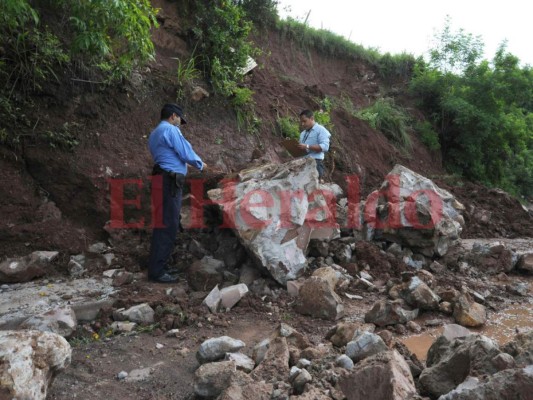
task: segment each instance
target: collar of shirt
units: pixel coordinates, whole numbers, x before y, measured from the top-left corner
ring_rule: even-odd
[[[310,129],[306,130],[305,131],[303,140],[304,142],[305,143],[309,136],[312,131],[317,127],[317,123],[315,123]]]

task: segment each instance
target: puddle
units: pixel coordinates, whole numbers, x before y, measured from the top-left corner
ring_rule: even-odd
[[[477,333],[482,334],[496,341],[501,345],[505,344],[513,339],[516,334],[516,328],[523,332],[533,329],[533,304],[526,304],[512,307],[497,313],[491,313],[489,317],[490,319],[484,327],[476,329],[469,329],[473,333]],[[402,339],[402,341],[420,360],[425,361],[428,350],[437,337],[442,333],[443,327],[426,330],[423,334],[413,335]]]

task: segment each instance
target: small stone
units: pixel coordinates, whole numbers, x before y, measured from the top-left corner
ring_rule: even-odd
[[[157,343],[156,344],[156,348],[159,349],[163,349],[165,346],[163,344]]]
[[[303,368],[308,368],[312,363],[311,361],[304,358],[303,358],[299,360],[297,364],[297,367],[302,369]]]
[[[343,354],[337,358],[335,362],[337,366],[338,366],[345,369],[350,370],[353,368],[354,364],[353,360],[349,357],[347,355]]]
[[[169,337],[178,337],[180,330],[178,329],[173,329],[168,331],[167,330],[166,336]]]
[[[137,324],[132,322],[128,322],[116,321],[111,324],[111,329],[116,333],[125,333],[132,332],[137,326]]]
[[[422,329],[421,329],[420,325],[413,321],[408,321],[406,324],[407,329],[411,330],[411,331],[416,333],[420,333]]]
[[[181,349],[177,350],[177,353],[183,357],[185,357],[190,353],[190,349],[186,348]]]
[[[201,364],[219,360],[225,357],[226,353],[236,352],[245,347],[245,343],[227,336],[224,336],[216,338],[212,338],[203,342],[200,347],[196,355],[197,360]]]
[[[117,379],[120,380],[124,380],[128,375],[129,374],[125,371],[122,371],[117,374]]]

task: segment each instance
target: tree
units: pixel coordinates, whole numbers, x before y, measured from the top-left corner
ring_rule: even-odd
[[[431,67],[439,70],[445,74],[450,72],[457,73],[461,73],[470,67],[474,66],[478,60],[482,57],[483,53],[484,44],[479,36],[474,36],[469,33],[465,33],[463,29],[453,32],[451,25],[451,18],[447,16],[442,31],[436,33],[434,39],[434,47],[430,52],[430,59],[429,63]]]
[[[533,92],[533,75],[530,67],[521,68],[517,57],[507,52],[503,42],[491,63],[485,60],[480,61],[482,45],[478,40],[460,30],[456,33],[452,33],[447,19],[445,28],[438,36],[438,46],[432,50],[429,63],[418,62],[411,84],[411,92],[420,98],[421,104],[433,125],[440,127],[439,135],[444,163],[450,171],[461,174],[467,178],[502,188],[512,193],[529,196],[533,195],[533,116],[532,112]]]

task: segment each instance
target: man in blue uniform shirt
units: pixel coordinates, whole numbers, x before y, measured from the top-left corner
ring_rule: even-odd
[[[160,191],[160,195],[155,197],[163,198],[160,205],[156,204],[152,207],[158,207],[162,206],[162,210],[158,210],[153,214],[158,216],[163,226],[154,226],[149,257],[148,275],[150,279],[158,282],[169,283],[177,281],[177,278],[168,273],[166,265],[174,249],[176,236],[179,228],[182,193],[182,189],[187,171],[187,164],[203,171],[208,167],[195,152],[190,144],[182,135],[179,126],[186,124],[182,109],[175,104],[165,104],[161,111],[161,122],[151,133],[148,141],[148,145],[154,162],[153,175],[160,175],[161,179],[152,179],[153,191]]]
[[[329,149],[331,134],[325,127],[315,122],[313,111],[307,110],[303,110],[300,114],[300,124],[304,130],[300,134],[299,147],[308,153],[307,157],[311,157],[315,159],[320,181],[323,178],[325,171],[324,163],[323,162],[325,154]]]

